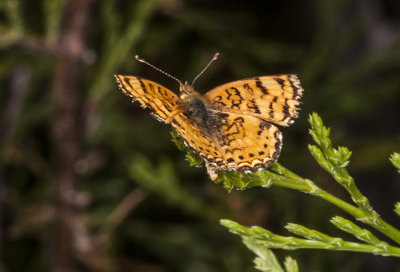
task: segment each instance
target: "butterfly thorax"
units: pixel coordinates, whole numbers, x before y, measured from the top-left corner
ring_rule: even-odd
[[[191,85],[185,83],[185,85],[181,86],[180,97],[182,99],[184,111],[190,119],[197,123],[200,127],[207,128],[211,116],[209,110],[208,111],[209,106],[207,102],[200,94],[195,91]]]

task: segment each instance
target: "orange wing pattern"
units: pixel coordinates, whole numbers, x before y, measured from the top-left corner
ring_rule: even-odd
[[[221,149],[214,139],[212,135],[216,132],[211,131],[207,131],[198,126],[195,122],[192,122],[184,112],[182,112],[175,115],[171,123],[172,125],[179,134],[184,141],[186,145],[194,151],[208,163],[214,163],[220,165],[224,163],[222,158]]]
[[[197,153],[206,161],[206,165],[211,178],[215,180],[217,172],[223,170],[254,171],[261,168],[265,168],[276,161],[280,153],[282,145],[282,136],[277,127],[265,121],[255,117],[247,115],[232,113],[216,113],[210,116],[209,124],[215,129],[206,131],[194,123],[182,112],[175,115],[171,123],[185,142],[187,146]]]
[[[135,101],[139,102],[142,108],[151,108],[153,116],[162,122],[166,123],[170,123],[173,115],[180,111],[181,100],[178,96],[168,89],[155,82],[134,76],[124,75],[114,75],[121,90]]]
[[[294,119],[298,117],[297,107],[300,103],[299,100],[302,96],[303,92],[300,82],[297,76],[292,74],[282,74],[284,75],[264,76],[256,77],[232,82],[218,86],[205,94],[205,98],[211,102],[215,107],[219,108],[223,111],[239,113],[251,115],[283,126],[288,126],[294,122]]]
[[[232,113],[219,114],[220,119],[216,121],[220,123],[219,130],[214,132],[220,147],[225,169],[243,171],[254,171],[260,168],[265,168],[276,161],[280,153],[282,145],[282,136],[277,127],[261,119],[248,115]],[[224,170],[224,168],[217,166],[218,170]]]
[[[152,81],[133,76],[116,75],[116,80],[124,93],[140,103],[143,108],[150,108],[156,118],[165,123],[170,123],[179,134],[187,146],[205,160],[208,172],[213,180],[218,176],[218,171],[231,170],[250,172],[267,167],[277,160],[282,147],[282,134],[270,121],[279,125],[290,126],[298,116],[298,108],[303,91],[300,82],[296,75],[281,75],[256,77],[228,83],[215,88],[207,93],[202,97],[194,91],[192,86],[186,84],[181,86],[181,95],[184,91],[184,96],[179,97],[168,89]]]

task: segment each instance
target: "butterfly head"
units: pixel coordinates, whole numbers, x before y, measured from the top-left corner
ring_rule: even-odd
[[[180,84],[180,98],[183,100],[187,99],[189,97],[196,92],[195,91],[193,87],[193,86],[186,81],[185,84]]]
[[[203,69],[194,79],[190,85],[187,81],[184,84],[178,79],[169,74],[162,70],[147,62],[143,59],[141,58],[137,55],[136,54],[135,59],[149,66],[162,73],[178,82],[180,86],[180,98],[184,100],[190,100],[195,97],[199,97],[199,94],[195,92],[193,86],[195,82],[199,77],[199,76],[203,74],[211,64],[213,62],[218,59],[219,53],[216,53],[210,61]]]

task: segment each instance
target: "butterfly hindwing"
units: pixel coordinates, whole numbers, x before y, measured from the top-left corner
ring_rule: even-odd
[[[282,144],[282,136],[277,127],[265,121],[254,116],[234,113],[230,113],[219,114],[219,118],[218,122],[219,126],[214,133],[221,151],[224,164],[229,170],[246,171],[254,171],[260,168],[265,168],[277,160],[281,150]],[[218,170],[224,170],[223,168]]]
[[[254,171],[260,168],[264,168],[275,162],[280,153],[282,145],[282,136],[277,127],[263,120],[253,116],[234,113],[223,113],[219,112],[211,115],[209,123],[212,130],[206,131],[193,122],[183,113],[175,114],[172,125],[178,132],[187,145],[204,159],[208,165],[209,164],[218,170]]]
[[[209,132],[205,131],[194,122],[189,119],[187,115],[183,112],[182,112],[175,115],[171,123],[174,129],[178,132],[180,136],[184,141],[187,146],[201,157],[208,163],[222,165],[223,163],[220,147],[218,145],[213,139]]]

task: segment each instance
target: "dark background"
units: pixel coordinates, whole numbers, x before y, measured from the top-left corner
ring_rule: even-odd
[[[279,162],[300,175],[311,179],[331,193],[351,201],[339,185],[317,165],[306,149],[312,138],[308,134],[308,113],[318,112],[331,129],[334,145],[346,146],[354,152],[349,169],[357,184],[383,218],[395,226],[400,226],[400,219],[392,213],[394,202],[399,201],[400,177],[388,159],[391,153],[400,150],[400,2],[396,0],[211,1],[149,0],[134,1],[118,0],[41,0],[0,0],[0,253],[0,271],[253,271],[252,256],[238,238],[219,225],[219,218],[229,218],[245,225],[258,225],[287,236],[284,226],[291,221],[329,234],[352,239],[333,227],[328,220],[337,214],[352,219],[333,206],[311,196],[281,188],[255,188],[242,192],[227,193],[221,186],[213,184],[206,175],[205,169],[190,167],[170,139],[171,128],[158,122],[119,91],[113,79],[115,73],[138,75],[160,83],[176,92],[179,84],[133,59],[136,54],[184,81],[191,81],[217,51],[221,57],[197,82],[195,88],[202,93],[222,83],[252,76],[285,73],[298,73],[305,90],[300,118],[289,128],[283,128],[284,146]],[[307,250],[291,251],[274,250],[281,262],[287,254],[297,259],[301,271],[400,271],[400,262],[394,258],[355,253]]]

